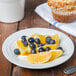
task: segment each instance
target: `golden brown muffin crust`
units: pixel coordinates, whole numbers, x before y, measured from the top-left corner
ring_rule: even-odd
[[[76,0],[48,0],[48,4],[52,9],[59,10],[71,10],[69,11],[74,10],[76,9]],[[66,1],[66,2],[65,3],[65,1]]]

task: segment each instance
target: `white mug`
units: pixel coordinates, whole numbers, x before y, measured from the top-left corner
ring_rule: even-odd
[[[20,21],[24,16],[24,10],[25,0],[0,0],[0,22],[12,23],[15,22]]]

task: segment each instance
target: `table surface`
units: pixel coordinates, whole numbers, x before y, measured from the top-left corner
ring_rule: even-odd
[[[3,57],[2,50],[2,44],[5,39],[11,34],[19,30],[26,29],[26,28],[39,27],[52,28],[60,31],[64,33],[70,37],[73,41],[75,45],[75,50],[76,52],[76,37],[74,37],[68,34],[63,31],[62,31],[51,25],[45,21],[34,12],[34,10],[36,7],[38,5],[44,2],[46,2],[46,0],[26,0],[25,7],[25,15],[24,19],[18,22],[9,24],[8,23],[4,23],[0,22],[0,76],[76,76],[76,73],[75,73],[71,75],[66,75],[63,73],[63,69],[70,66],[75,65],[76,65],[76,53],[75,51],[74,54],[71,59],[70,59],[65,63],[59,66],[52,68],[41,70],[37,70],[25,69],[10,63],[9,60],[8,62],[4,56]]]

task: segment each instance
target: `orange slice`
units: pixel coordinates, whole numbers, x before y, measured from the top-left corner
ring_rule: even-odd
[[[57,46],[59,43],[59,35],[58,34],[54,34],[56,35],[51,36],[54,41],[55,39]]]
[[[45,44],[45,42],[46,36],[35,33],[33,33],[32,36],[34,38],[39,38],[41,41],[41,43]]]
[[[43,52],[35,54],[30,54],[27,58],[27,59],[30,63],[37,64],[41,64],[46,62],[49,61],[50,57],[51,59],[51,53],[49,52]]]
[[[50,51],[52,55],[49,61],[51,61],[59,57],[63,54],[63,51],[61,50],[52,50]]]
[[[35,33],[31,35],[33,36],[31,37],[35,38],[39,38],[41,41],[41,43],[45,44],[46,42],[46,36],[44,35],[42,35]],[[53,40],[55,40],[57,45],[59,44],[59,36],[60,35],[56,34],[52,36],[50,35],[48,36],[52,37]]]
[[[47,45],[41,46],[45,49],[48,47],[52,48],[50,49],[52,50],[56,50],[57,48],[57,44],[49,44],[51,45]],[[38,51],[40,47],[36,48],[37,54],[38,52]]]
[[[18,48],[19,47],[21,55],[27,55],[31,53],[31,50],[29,46],[25,47],[21,41],[22,40],[18,40],[17,43]]]
[[[57,46],[57,44],[51,44],[49,45],[44,45],[43,47],[44,49],[48,47],[50,47],[52,51],[53,50],[56,50]]]
[[[27,49],[24,50],[20,49],[20,54],[24,56],[25,54],[26,56],[29,55],[31,52],[31,50],[28,46]]]
[[[21,41],[22,40],[17,40],[17,46],[22,50],[24,50],[28,47],[25,47]]]
[[[48,53],[48,51],[35,54],[30,54],[27,58],[27,60],[31,63],[36,64],[40,64],[51,61],[59,57],[63,54],[63,51],[61,50],[50,50]]]

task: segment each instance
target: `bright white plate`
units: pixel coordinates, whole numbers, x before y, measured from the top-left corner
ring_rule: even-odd
[[[74,51],[74,45],[72,41],[69,37],[62,33],[58,31],[52,29],[42,28],[29,28],[31,29],[27,29],[16,32],[8,37],[4,42],[2,48],[4,56],[12,63],[21,67],[33,69],[41,69],[54,67],[59,65],[65,62],[69,59],[71,59],[69,58],[73,55]],[[60,42],[60,46],[63,47],[64,52],[62,56],[54,60],[54,61],[43,64],[32,64],[25,60],[25,61],[22,60],[17,57],[13,52],[14,48],[15,50],[16,44],[15,42],[23,35],[30,36],[33,32],[44,35],[53,35],[57,33],[59,34]]]

